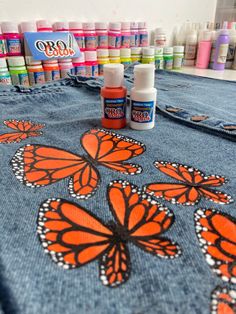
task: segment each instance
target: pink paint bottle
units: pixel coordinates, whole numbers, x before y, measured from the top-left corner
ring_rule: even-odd
[[[68,22],[55,22],[53,25],[53,31],[56,32],[68,32],[69,30],[69,26]]]
[[[97,46],[96,34],[95,29],[95,24],[93,22],[89,22],[87,23],[83,23],[83,29],[85,41],[85,50],[89,50],[90,51],[96,50]]]
[[[49,21],[45,20],[40,20],[36,22],[37,27],[37,31],[40,32],[52,32],[53,30],[52,25]]]
[[[108,47],[108,37],[107,24],[102,22],[99,22],[95,23],[97,39],[97,48],[100,49],[107,49]]]
[[[82,23],[78,22],[69,22],[69,31],[73,34],[78,45],[81,51],[84,51],[85,49],[85,42],[84,35],[82,27]]]
[[[75,75],[80,76],[84,76],[86,75],[86,71],[85,60],[84,52],[81,52],[81,56],[78,58],[76,58],[72,59],[73,64],[75,73]]]
[[[131,30],[130,43],[130,47],[139,47],[139,38],[138,27],[138,23],[136,22],[131,22],[131,26],[130,24]]]
[[[85,60],[86,72],[86,76],[90,77],[93,76],[98,76],[98,69],[97,52],[95,51],[85,51]]]
[[[146,22],[139,22],[138,25],[139,39],[139,43],[140,47],[147,47],[148,45],[148,37],[147,26]]]
[[[18,28],[16,23],[8,22],[4,22],[0,25],[2,26],[2,31],[6,42],[6,46],[7,56],[21,56],[23,52],[22,53],[21,36],[19,33]]]
[[[131,37],[130,26],[130,22],[122,22],[121,25],[121,48],[130,48],[130,41]]]
[[[5,38],[2,34],[1,27],[0,28],[0,58],[5,57],[6,57],[6,45]]]
[[[197,53],[196,66],[197,68],[206,69],[207,69],[209,64],[211,52],[212,42],[212,32],[207,30],[204,30],[200,33],[199,38],[198,49]]]
[[[108,39],[108,43],[109,49],[115,49],[113,48],[119,49],[121,46],[121,23],[119,22],[112,22],[110,23],[109,24]]]

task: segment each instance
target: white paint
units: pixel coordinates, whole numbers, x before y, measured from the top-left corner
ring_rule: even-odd
[[[175,26],[179,26],[186,21],[199,22],[214,21],[216,5],[216,0],[168,0],[101,0],[72,0],[68,1],[62,0],[58,0],[54,1],[50,0],[0,0],[0,21],[14,21],[18,22],[25,21],[43,19],[48,19],[52,21],[56,21],[65,20],[70,21],[74,20],[81,21],[133,21],[147,21],[149,30],[153,30],[157,27],[162,27],[166,30],[167,36],[169,39]]]

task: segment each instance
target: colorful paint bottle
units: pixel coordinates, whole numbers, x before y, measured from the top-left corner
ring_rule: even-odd
[[[97,52],[95,51],[85,51],[85,57],[86,75],[87,77],[98,76],[98,67],[97,56]]]
[[[194,66],[196,54],[197,48],[197,32],[194,30],[193,30],[189,32],[186,37],[185,53],[184,60],[184,65],[187,66]]]
[[[59,60],[59,64],[60,74],[61,78],[66,78],[71,77],[68,75],[72,75],[76,74],[74,72],[74,67],[72,61],[72,59],[61,59]]]
[[[236,48],[236,30],[231,29],[229,32],[230,41],[229,43],[229,47],[228,49],[226,63],[225,68],[227,69],[231,69],[233,64]]]
[[[10,85],[12,84],[11,79],[10,73],[9,73],[6,60],[5,58],[0,58],[0,85]]]
[[[85,50],[96,50],[97,46],[97,42],[95,28],[95,24],[91,22],[89,23],[83,23],[83,29],[85,40]]]
[[[216,41],[216,47],[214,59],[213,69],[216,70],[224,70],[225,68],[225,66],[227,55],[229,44],[229,33],[227,29],[224,29],[219,32],[219,35]]]
[[[155,117],[156,101],[157,91],[154,87],[155,70],[155,66],[151,64],[142,64],[134,66],[134,86],[131,90],[131,96],[130,94],[131,102],[130,125],[131,129],[140,130],[147,130],[153,128],[155,124]]]
[[[29,86],[29,80],[27,70],[25,66],[25,60],[23,56],[13,56],[15,57],[8,58],[8,62],[9,68],[10,73],[13,86],[14,85],[18,85]]]
[[[8,22],[3,22],[1,25],[3,34],[6,42],[6,46],[7,56],[21,56],[23,52],[22,51],[21,36],[19,33],[18,28],[16,23]]]
[[[142,50],[142,63],[145,64],[155,64],[155,48],[153,47],[144,47]]]
[[[69,22],[69,31],[73,34],[78,45],[81,51],[84,51],[85,49],[85,40],[82,25],[82,23],[78,22]]]
[[[173,49],[173,69],[178,70],[180,70],[182,68],[184,55],[184,46],[174,46]]]
[[[60,78],[60,71],[59,67],[58,60],[47,60],[43,61],[43,67],[45,75],[45,78],[46,82],[51,81],[59,80]]]
[[[36,22],[37,27],[37,31],[40,32],[51,32],[53,31],[52,24],[47,20],[40,20]]]
[[[68,32],[69,30],[69,26],[68,22],[63,21],[61,22],[55,22],[53,25],[53,31],[56,32]]]
[[[154,41],[154,45],[157,47],[164,47],[166,44],[166,35],[163,29],[161,28],[156,28],[155,30]]]
[[[216,47],[216,42],[218,34],[218,31],[212,31],[212,44],[210,58],[209,68],[213,69],[214,60]]]
[[[163,47],[155,47],[155,68],[158,69],[163,69],[164,67],[164,62],[163,51]]]
[[[147,47],[148,45],[148,37],[147,26],[146,22],[138,22],[138,26],[139,40],[139,46],[142,47]]]
[[[130,41],[131,37],[130,26],[130,22],[122,22],[121,25],[121,48],[130,48]]]
[[[39,60],[35,60],[31,57],[27,56],[29,57],[26,57],[26,61],[28,73],[30,85],[33,86],[37,84],[44,84],[45,82],[45,77],[44,70],[42,66],[42,62]]]
[[[102,22],[96,22],[95,24],[97,39],[97,48],[100,49],[107,49],[108,47],[108,37],[107,24]]]
[[[131,49],[129,48],[121,48],[120,50],[120,54],[121,62],[125,67],[131,64],[132,63],[131,56]]]
[[[209,64],[211,51],[212,43],[212,32],[207,30],[203,30],[199,35],[199,39],[197,55],[196,62],[196,67],[202,69],[207,69]]]
[[[120,49],[109,49],[109,57],[110,63],[121,63],[120,56]]]
[[[126,98],[127,90],[124,86],[124,65],[120,64],[105,64],[104,67],[104,87],[101,88],[102,117],[101,124],[102,122],[102,127],[110,129],[120,129],[126,127]]]
[[[81,52],[81,56],[78,58],[76,58],[72,59],[73,64],[74,68],[75,75],[80,76],[86,76],[86,72],[85,59],[84,52]]]
[[[131,47],[131,59],[133,63],[136,62],[141,62],[142,50],[142,48],[140,47]]]
[[[131,30],[130,41],[130,47],[139,47],[139,37],[138,26],[138,22],[131,22],[130,26]]]
[[[109,53],[108,49],[97,49],[98,66],[98,71],[99,75],[103,75],[103,71],[104,65],[110,63],[109,58]]]
[[[109,49],[115,49],[113,48],[119,49],[121,46],[121,23],[117,22],[112,22],[114,23],[109,23],[108,39],[108,43]]]
[[[164,60],[164,69],[168,70],[172,70],[173,68],[173,47],[164,47],[163,53],[165,54],[163,54]]]
[[[1,27],[0,28],[0,58],[5,57],[6,57],[7,54],[6,49],[6,43],[5,38],[2,34]]]

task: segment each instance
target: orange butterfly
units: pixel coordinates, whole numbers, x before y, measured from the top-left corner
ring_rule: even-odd
[[[207,262],[211,267],[216,274],[221,277],[221,279],[228,282],[229,281],[235,284],[236,282],[236,219],[231,216],[214,209],[198,209],[195,213],[195,225],[196,231],[200,246],[205,256]]]
[[[15,120],[7,120],[3,122],[6,126],[14,130],[16,130],[16,132],[7,133],[3,134],[0,135],[0,143],[6,144],[11,143],[17,143],[30,137],[36,137],[42,135],[42,132],[38,131],[46,126],[43,124],[34,123],[30,121],[26,121],[22,120],[21,121]]]
[[[157,169],[166,174],[170,177],[176,179],[182,183],[169,183],[171,182],[153,183],[149,184],[145,187],[145,191],[150,194],[158,198],[163,198],[168,201],[174,204],[189,205],[194,205],[199,202],[201,197],[203,197],[210,201],[220,204],[228,204],[234,201],[233,200],[230,195],[224,193],[211,188],[221,186],[227,182],[226,178],[222,176],[214,175],[207,176],[199,170],[189,166],[183,165],[176,163],[172,163],[164,161],[156,161],[154,164]]]
[[[180,255],[181,251],[179,247],[176,243],[161,235],[168,230],[174,221],[174,214],[159,204],[149,196],[141,192],[139,188],[126,181],[114,181],[109,184],[107,191],[107,197],[111,211],[116,222],[106,225],[98,218],[80,205],[61,199],[49,199],[42,204],[39,211],[38,220],[38,229],[39,237],[45,250],[51,257],[54,262],[66,269],[76,268],[84,265],[96,259],[99,261],[99,275],[103,284],[110,287],[115,287],[127,281],[130,274],[130,257],[127,242],[130,242],[146,252],[164,258],[174,258]]]
[[[78,155],[56,147],[47,146],[35,144],[31,144],[19,149],[11,161],[12,167],[17,179],[26,185],[32,187],[38,187],[48,185],[59,181],[68,177],[71,177],[69,184],[69,191],[72,196],[81,199],[87,199],[95,193],[100,183],[100,175],[96,167],[100,165],[118,172],[131,175],[142,173],[142,168],[138,165],[124,162],[134,157],[141,155],[145,150],[145,145],[131,138],[122,136],[108,131],[96,129],[92,129],[84,133],[81,138],[81,144],[88,155],[84,156]]]
[[[211,314],[235,314],[236,312],[236,291],[231,289],[219,287],[219,286],[213,291],[212,295],[211,310]]]

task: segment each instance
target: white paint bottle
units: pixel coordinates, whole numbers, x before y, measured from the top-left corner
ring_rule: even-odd
[[[137,130],[145,130],[152,129],[155,124],[155,115],[156,101],[157,91],[154,87],[155,70],[155,66],[151,64],[142,64],[134,66],[134,86],[131,90],[131,102],[130,125],[131,128]]]

